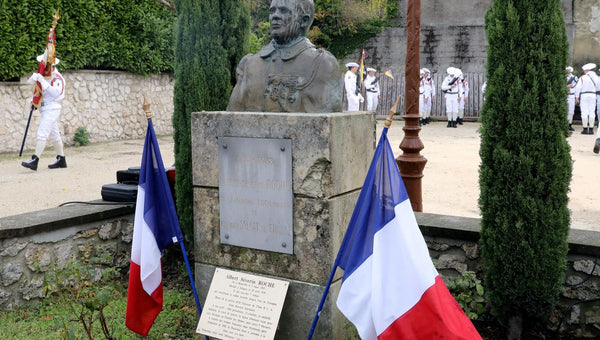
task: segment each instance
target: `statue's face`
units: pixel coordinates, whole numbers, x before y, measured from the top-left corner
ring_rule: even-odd
[[[300,35],[300,22],[296,10],[294,0],[274,0],[271,2],[269,18],[272,38],[279,44],[287,44]]]

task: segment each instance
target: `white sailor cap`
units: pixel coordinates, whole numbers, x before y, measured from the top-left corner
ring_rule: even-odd
[[[421,69],[426,73],[431,73],[429,69],[425,68]]]
[[[39,54],[36,58],[38,62],[41,62],[43,60],[44,56],[44,54],[40,55]],[[54,60],[53,66],[54,65],[60,64],[58,63],[60,62],[59,58],[55,57]]]
[[[373,68],[369,67],[367,68],[367,72],[377,72],[377,70]]]
[[[358,67],[360,66],[356,63],[354,62],[350,62],[345,65],[348,69],[352,67]]]
[[[420,75],[426,74],[425,73],[424,69],[420,69]]]
[[[596,64],[592,63],[589,63],[582,66],[583,71],[584,70],[591,70],[595,68],[596,68]]]
[[[567,66],[565,70],[567,70],[565,71],[569,73],[573,72],[573,67],[569,66]]]
[[[457,68],[452,67],[448,67],[447,70],[447,74],[452,75],[456,75],[458,70]]]

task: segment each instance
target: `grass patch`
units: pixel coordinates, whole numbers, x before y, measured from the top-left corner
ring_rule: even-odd
[[[31,302],[26,305],[11,311],[0,311],[0,339],[33,339],[39,340],[70,339],[145,339],[125,327],[128,275],[127,271],[108,266],[102,266],[103,259],[92,258],[70,263],[62,268],[55,268],[45,274],[44,281],[44,289],[47,293],[47,297],[39,302]],[[186,271],[178,249],[171,249],[163,255],[163,309],[156,319],[146,339],[201,339],[195,332],[198,320],[195,304]],[[103,333],[103,324],[106,329]]]
[[[39,303],[30,305],[11,311],[0,311],[0,333],[3,339],[21,339],[36,335],[35,340],[76,339],[87,339],[87,336],[81,324],[71,320],[75,319],[69,307],[63,303],[57,303],[56,298],[50,297]],[[199,338],[195,332],[197,324],[196,310],[192,294],[181,287],[171,287],[164,290],[163,310],[158,316],[146,339],[192,339]],[[145,339],[126,328],[125,323],[126,299],[126,291],[116,293],[114,299],[103,309],[111,335],[116,339]],[[97,320],[95,320],[92,328],[94,339],[105,339]]]

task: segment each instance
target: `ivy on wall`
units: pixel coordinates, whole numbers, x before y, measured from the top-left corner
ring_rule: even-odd
[[[90,0],[69,1],[43,0],[3,0],[0,5],[0,81],[15,79],[37,69],[38,63],[34,57],[44,52],[48,30],[57,7],[60,9],[60,17],[56,29],[57,45],[57,56],[61,61],[61,69],[81,69],[86,68],[99,69],[122,70],[143,75],[173,71],[173,26],[175,22],[175,13],[167,7],[152,0],[106,0],[102,1]]]

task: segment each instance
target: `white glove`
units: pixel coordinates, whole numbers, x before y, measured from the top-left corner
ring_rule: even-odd
[[[358,94],[359,101],[360,103],[364,102],[364,96],[363,98],[362,94]]]
[[[28,79],[28,83],[33,84],[37,82],[41,82],[44,79],[42,75],[38,73],[33,73],[31,77]]]

